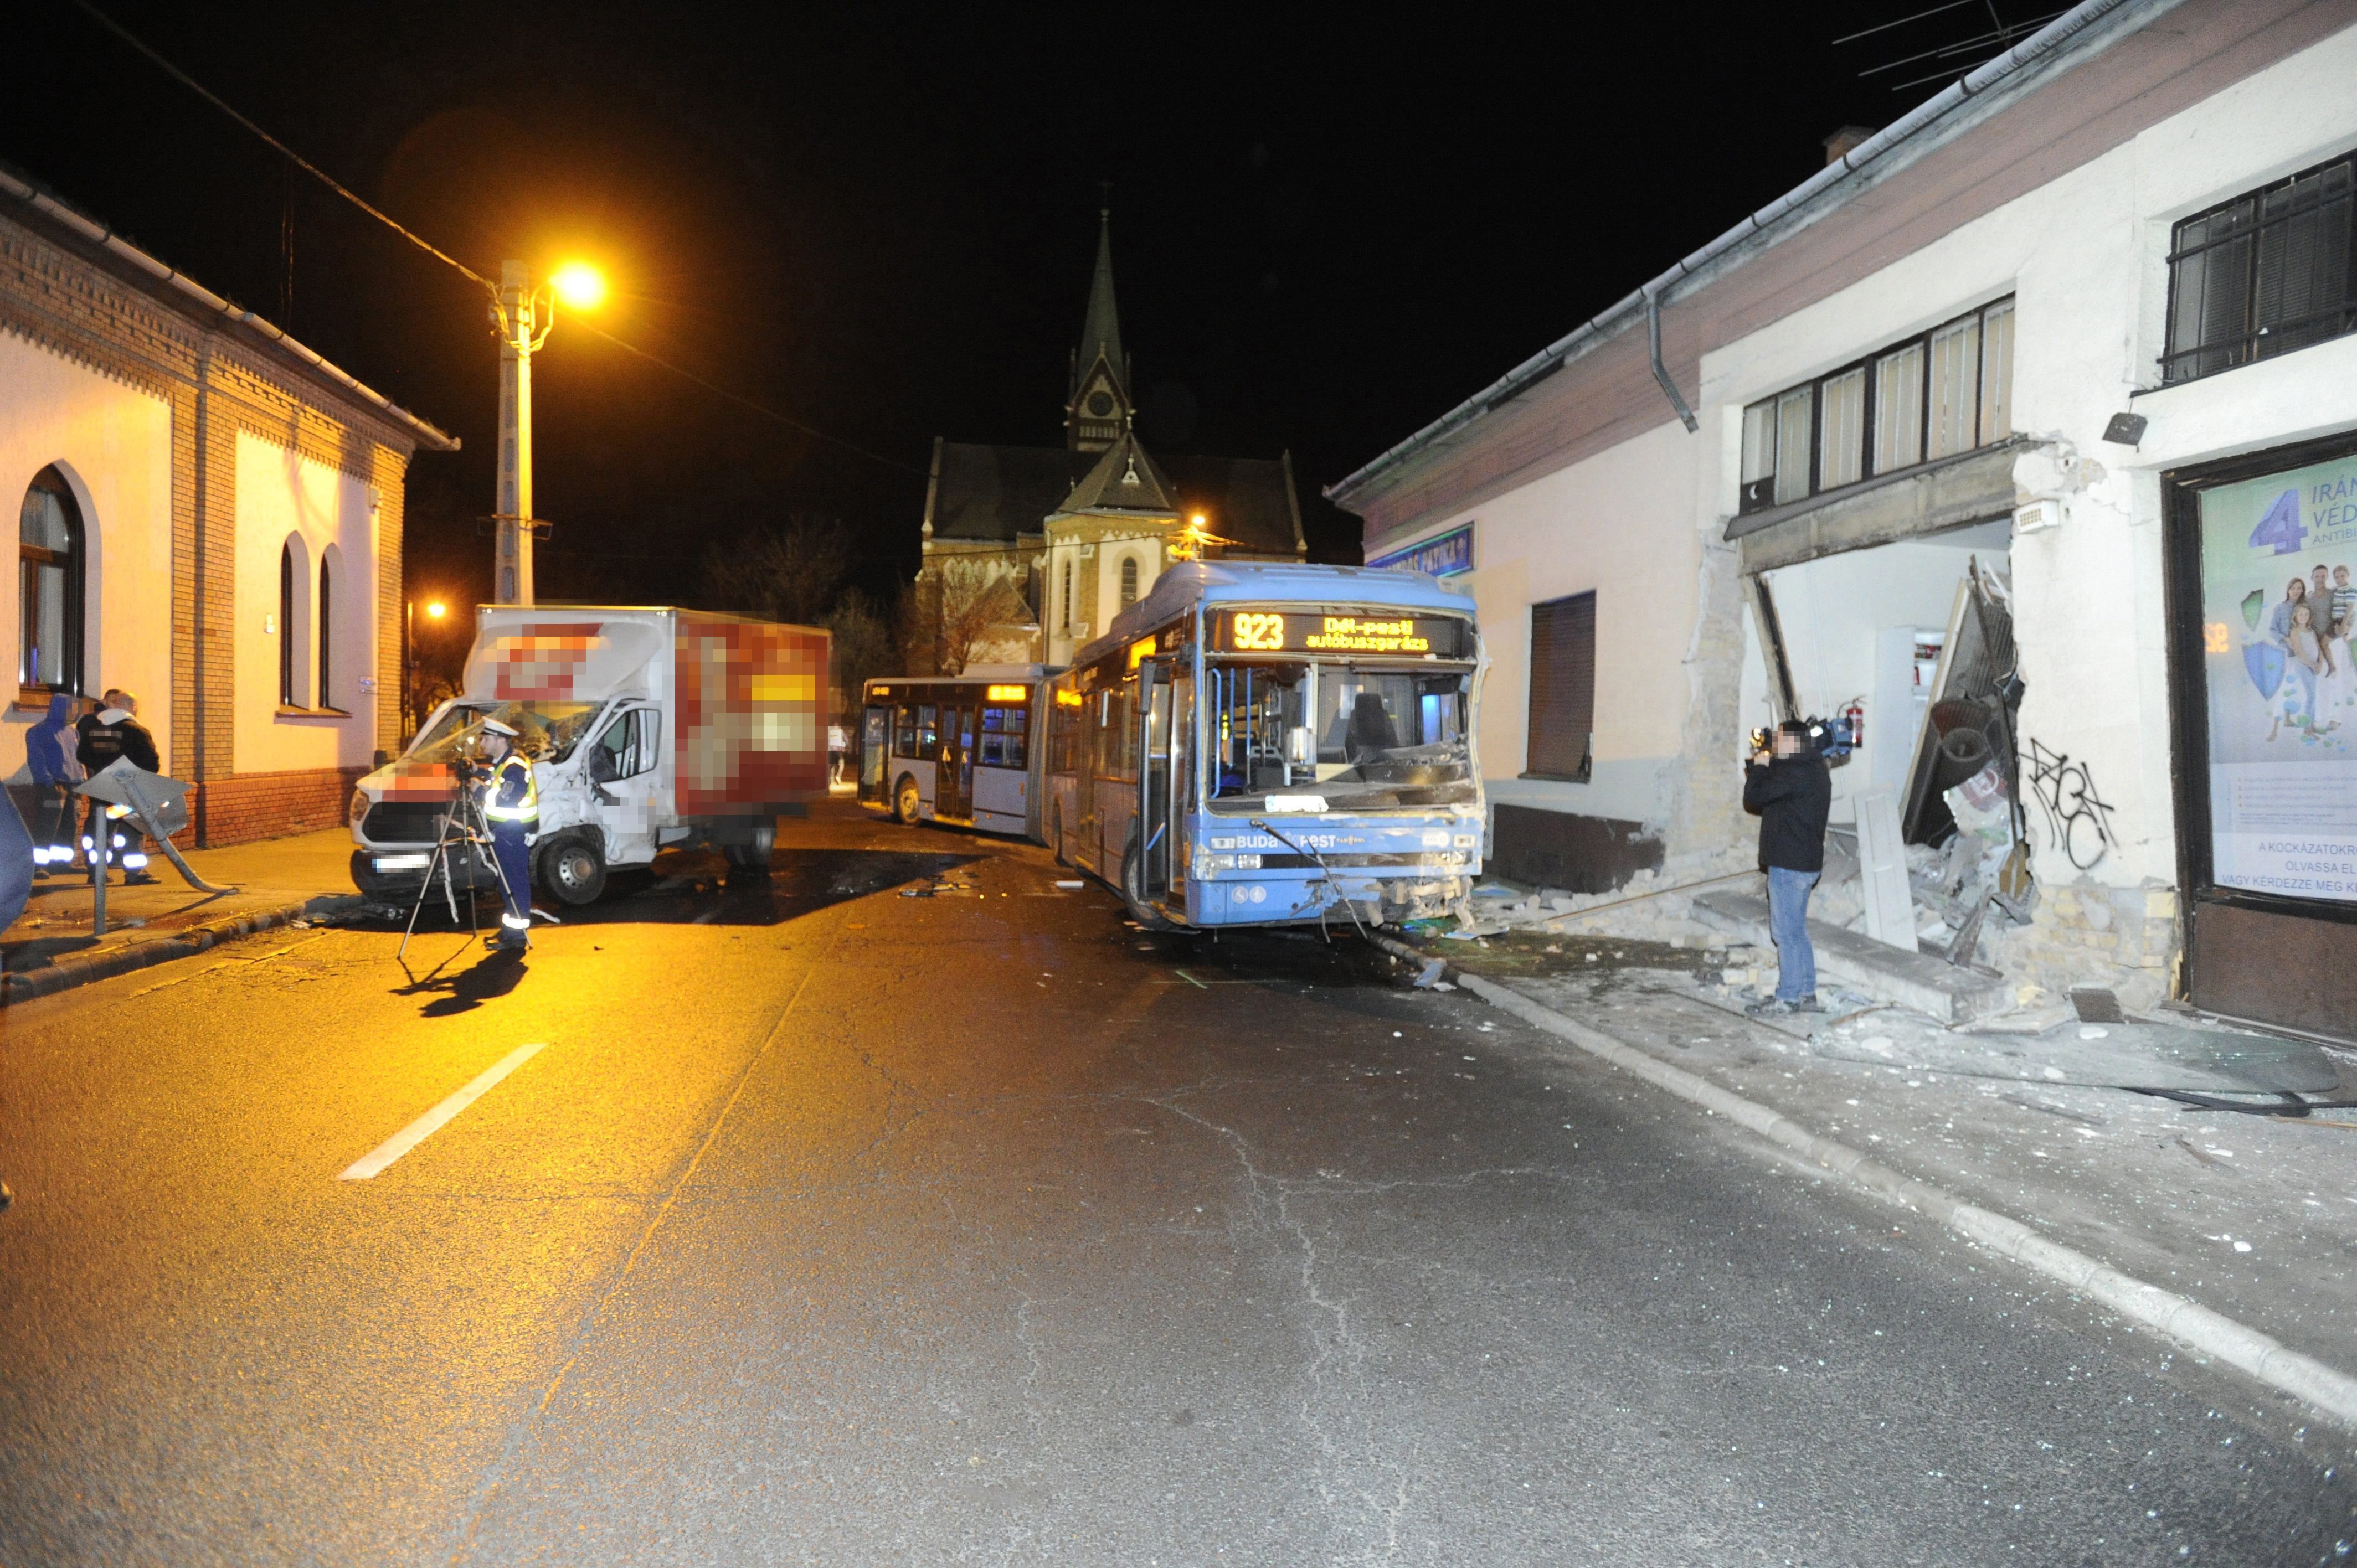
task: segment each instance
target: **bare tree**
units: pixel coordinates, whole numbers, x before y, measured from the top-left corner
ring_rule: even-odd
[[[902,645],[909,671],[952,675],[962,673],[979,648],[992,639],[998,628],[1028,621],[1029,611],[1015,582],[988,562],[942,559],[903,596],[900,610]]]
[[[796,624],[820,625],[842,593],[856,556],[851,529],[839,520],[795,512],[780,526],[750,532],[730,545],[713,547],[704,557],[705,590],[716,607]]]
[[[845,590],[822,620],[831,633],[831,684],[841,693],[842,706],[837,719],[847,724],[861,703],[865,683],[870,679],[899,672],[899,649],[884,610],[870,596],[856,587]]]

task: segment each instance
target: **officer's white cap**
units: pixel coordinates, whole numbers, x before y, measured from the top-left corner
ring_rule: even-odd
[[[504,723],[493,718],[486,718],[480,721],[480,728],[485,732],[512,738],[517,737],[520,732]]]

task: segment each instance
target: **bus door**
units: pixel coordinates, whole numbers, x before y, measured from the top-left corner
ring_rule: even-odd
[[[1191,846],[1191,826],[1195,802],[1195,762],[1191,741],[1195,727],[1195,687],[1191,671],[1181,665],[1172,671],[1169,685],[1168,739],[1168,758],[1167,884],[1172,904],[1183,907],[1186,901],[1185,886]]]
[[[887,789],[887,767],[890,746],[892,710],[888,706],[870,705],[865,709],[861,742],[858,799],[869,802],[885,801]]]
[[[1142,892],[1151,900],[1168,897],[1170,886],[1172,755],[1172,691],[1168,666],[1147,660],[1138,669],[1138,704],[1139,746],[1137,840],[1140,849]]]
[[[972,704],[942,707],[938,747],[936,757],[934,813],[937,818],[965,820],[972,818],[972,769],[974,738],[974,708]]]
[[[1076,807],[1072,854],[1085,867],[1101,872],[1103,858],[1099,838],[1099,817],[1096,800],[1098,776],[1106,766],[1106,726],[1112,705],[1111,691],[1103,688],[1084,693],[1084,704],[1079,711],[1080,729],[1076,773]]]

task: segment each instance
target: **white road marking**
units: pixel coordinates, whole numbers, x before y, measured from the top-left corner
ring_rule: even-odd
[[[340,1173],[339,1180],[368,1180],[382,1173],[544,1047],[544,1042],[521,1046]]]

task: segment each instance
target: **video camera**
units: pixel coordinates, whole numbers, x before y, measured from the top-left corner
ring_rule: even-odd
[[[1808,740],[1829,766],[1841,766],[1848,760],[1854,748],[1855,739],[1851,725],[1845,720],[1829,720],[1811,715],[1800,721],[1805,727]],[[1749,736],[1752,752],[1771,751],[1779,729],[1776,725],[1754,726]]]

